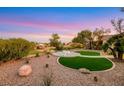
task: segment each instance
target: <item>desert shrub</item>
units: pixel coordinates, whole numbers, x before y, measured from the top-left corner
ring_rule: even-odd
[[[57,48],[55,49],[58,50],[62,50],[63,48],[63,43],[59,40],[60,38],[58,34],[52,34],[52,38],[50,38],[50,46]]]
[[[83,48],[83,44],[77,43],[72,43],[71,46],[73,48]]]
[[[64,50],[69,50],[74,48],[71,46],[64,46]]]
[[[41,55],[37,52],[35,56],[35,57],[39,57]]]
[[[47,51],[44,51],[47,56],[47,58],[49,58],[51,54],[51,51],[49,50],[45,50]]]
[[[46,73],[48,74],[44,75],[43,80],[43,85],[46,86],[51,86],[53,79],[53,73]]]
[[[43,80],[43,85],[46,86],[50,86],[52,82],[51,78],[49,77],[45,77]]]
[[[79,43],[70,43],[69,45],[65,45],[64,48],[65,49],[67,50],[70,49],[83,48],[84,47],[83,44]]]
[[[16,39],[12,38],[14,39],[0,39],[0,60],[5,61],[7,61],[13,59],[18,59],[23,57],[27,55],[28,55],[29,52],[32,48],[32,44],[28,41],[20,38]]]

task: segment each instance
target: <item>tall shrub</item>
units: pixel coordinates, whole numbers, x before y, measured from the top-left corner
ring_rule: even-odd
[[[32,48],[32,44],[28,41],[24,39],[19,38],[15,39],[14,38],[12,39],[0,39],[0,60],[5,61],[13,59],[16,59],[21,58],[27,55],[31,49]]]

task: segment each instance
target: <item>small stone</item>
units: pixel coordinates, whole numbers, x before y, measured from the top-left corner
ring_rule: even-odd
[[[96,83],[98,80],[98,79],[95,75],[94,80]]]
[[[47,68],[50,66],[47,64],[44,66]]]
[[[22,65],[24,66],[20,67],[18,72],[19,76],[28,76],[30,73],[31,75],[32,69],[30,65]]]
[[[89,70],[85,68],[80,68],[79,71],[84,74],[90,74],[91,73],[90,70]]]

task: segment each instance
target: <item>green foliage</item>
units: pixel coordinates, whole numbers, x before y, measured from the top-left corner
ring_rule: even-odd
[[[20,38],[16,39],[12,38],[14,39],[0,39],[0,60],[5,61],[13,59],[18,59],[23,57],[27,55],[28,55],[29,52],[32,48],[32,43],[31,43],[28,41]]]
[[[118,39],[117,39],[114,45],[115,45],[115,47],[116,51],[123,52],[124,52],[124,38],[120,38]]]
[[[91,51],[79,51],[80,54],[83,55],[96,56],[100,56],[100,53],[99,52]]]
[[[74,48],[71,46],[64,46],[63,50],[64,49],[65,50],[69,50]]]
[[[44,51],[47,56],[47,58],[49,58],[51,54],[51,50],[47,50],[45,51]]]
[[[102,47],[104,51],[107,51],[109,49],[111,50],[114,57],[122,60],[123,57],[123,53],[124,53],[124,33],[115,35],[108,40],[108,39],[106,43],[104,43]],[[118,53],[116,54],[116,53]],[[119,54],[117,55],[117,54]]]
[[[87,43],[87,40],[88,42],[91,38],[91,33],[92,35],[91,31],[87,30],[85,30],[81,31],[80,33],[78,33],[77,37],[76,37],[71,41],[75,43],[80,43],[84,45],[88,44]]]
[[[78,49],[79,47],[79,49],[84,47],[83,44],[79,43],[71,43],[73,42],[69,43],[65,45],[64,46],[65,51],[66,50],[71,49]]]
[[[41,55],[37,52],[35,56],[35,57],[39,57]]]
[[[59,38],[58,34],[53,34],[51,39],[50,40],[50,45],[54,47],[58,50],[62,50],[63,48],[63,44],[62,44],[60,40],[59,42],[60,36]]]
[[[102,48],[104,51],[105,52],[108,50],[109,46],[108,42],[107,44],[106,42],[102,47]]]
[[[83,48],[83,44],[77,43],[72,43],[71,46],[73,49],[76,48]]]
[[[92,32],[89,30],[84,30],[79,33],[78,34],[72,41],[73,42],[80,43],[84,45],[86,49],[95,49],[100,50],[103,43],[103,37],[105,34],[110,32],[110,30],[108,29],[102,29],[104,28],[99,29],[97,28],[96,30]]]

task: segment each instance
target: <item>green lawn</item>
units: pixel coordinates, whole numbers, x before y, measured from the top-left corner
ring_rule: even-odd
[[[60,64],[64,65],[64,66],[76,69],[83,68],[89,69],[91,71],[100,71],[105,70],[111,68],[113,64],[112,65],[112,61],[111,63],[108,59],[104,58],[94,58],[80,57],[60,57],[59,60]]]
[[[81,55],[85,55],[94,56],[100,56],[100,53],[99,52],[91,51],[85,51],[81,50],[83,51],[78,51]]]

